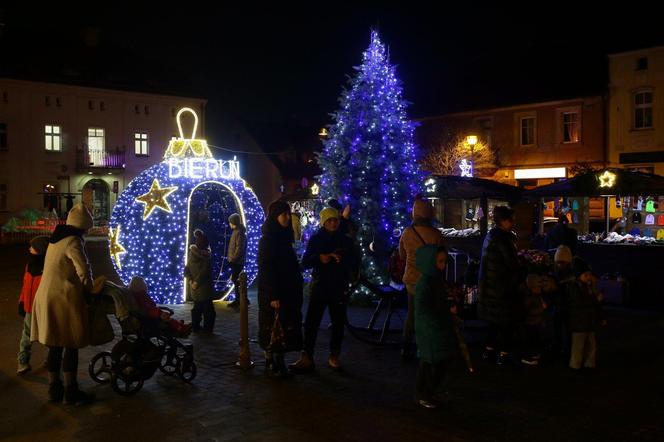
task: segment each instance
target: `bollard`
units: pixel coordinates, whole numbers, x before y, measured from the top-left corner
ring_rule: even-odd
[[[247,293],[247,278],[245,272],[241,272],[238,278],[238,288],[235,293],[240,297],[240,340],[239,344],[240,348],[240,352],[236,366],[245,370],[253,367],[254,363],[251,359],[248,338],[248,316]]]

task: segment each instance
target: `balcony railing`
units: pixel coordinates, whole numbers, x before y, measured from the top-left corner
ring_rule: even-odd
[[[85,150],[77,150],[77,166],[79,170],[100,168],[111,169],[125,169],[125,151],[117,150],[111,151],[105,150],[93,151]]]

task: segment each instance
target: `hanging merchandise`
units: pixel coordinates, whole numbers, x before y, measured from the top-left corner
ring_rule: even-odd
[[[567,212],[566,215],[566,217],[568,221],[568,223],[573,223],[573,217],[571,212]]]
[[[652,229],[648,228],[645,228],[643,232],[643,236],[648,237],[653,237],[653,234]]]
[[[640,211],[643,210],[643,204],[644,202],[642,197],[640,196],[639,196],[637,201],[637,205],[636,210]]]
[[[574,224],[579,224],[579,219],[578,214],[579,213],[575,212],[573,214],[573,220]]]
[[[659,215],[657,219],[657,224],[661,226],[664,226],[664,215]]]
[[[621,198],[619,195],[617,198],[616,196],[615,202],[616,200],[616,204],[615,205],[617,209],[621,208]]]
[[[642,217],[640,213],[638,212],[634,212],[632,218],[632,223],[635,224],[640,224],[642,221]]]
[[[484,218],[484,213],[482,208],[480,206],[479,208],[476,215],[478,220]]]
[[[473,216],[473,221],[477,222],[480,218],[479,215],[481,208],[478,204],[475,208],[474,217]]]
[[[655,207],[655,203],[653,199],[649,198],[647,202],[646,203],[646,212],[650,213],[654,213],[656,212]]]
[[[655,223],[655,216],[652,214],[648,214],[645,219],[645,224],[648,225],[654,225]]]
[[[639,236],[641,234],[641,230],[640,229],[635,227],[636,228],[632,228],[629,232],[630,235],[635,236]]]
[[[664,229],[659,229],[657,232],[656,238],[657,240],[661,240],[664,239]]]
[[[573,200],[572,207],[574,211],[580,210],[579,209],[579,204],[578,200]]]
[[[472,207],[468,207],[467,210],[466,215],[465,217],[467,221],[472,221],[474,216],[474,211]]]

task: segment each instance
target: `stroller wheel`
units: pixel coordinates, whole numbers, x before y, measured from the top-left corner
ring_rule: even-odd
[[[113,390],[117,393],[123,396],[131,396],[137,393],[142,387],[144,382],[141,376],[138,374],[130,376],[126,376],[121,373],[117,373],[116,371],[113,371],[111,377],[111,385]]]
[[[167,375],[175,375],[178,370],[178,359],[176,355],[170,352],[166,352],[163,356],[160,362],[159,368],[161,372]]]
[[[187,358],[183,358],[178,360],[177,369],[177,373],[181,380],[187,383],[191,383],[196,376],[197,372],[197,368],[195,362],[192,360],[187,361]]]
[[[96,383],[104,384],[111,381],[112,365],[112,357],[110,352],[105,351],[97,354],[92,358],[89,364],[89,375]]]

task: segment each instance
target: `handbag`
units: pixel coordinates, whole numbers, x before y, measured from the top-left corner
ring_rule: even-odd
[[[269,351],[279,353],[285,352],[286,349],[284,332],[283,328],[279,319],[279,314],[278,311],[275,315],[270,337]]]

